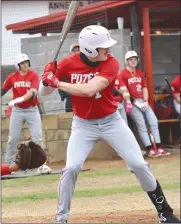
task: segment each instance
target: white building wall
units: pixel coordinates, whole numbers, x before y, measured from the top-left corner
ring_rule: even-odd
[[[14,60],[15,56],[19,53],[21,53],[21,49],[20,40],[21,38],[30,37],[28,34],[13,34],[12,31],[7,31],[5,27],[7,25],[19,22],[26,20],[35,18],[47,15],[49,14],[48,1],[1,1],[2,19],[2,65],[9,65],[14,64]],[[34,36],[36,35],[31,35]]]

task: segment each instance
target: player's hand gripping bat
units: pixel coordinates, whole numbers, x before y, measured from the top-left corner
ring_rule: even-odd
[[[55,55],[53,61],[56,69],[57,63],[57,58],[59,54],[61,48],[68,33],[70,29],[76,14],[77,10],[79,6],[79,1],[78,1],[74,0],[76,1],[71,1],[66,17],[64,22],[62,30],[59,44]],[[47,83],[43,83],[44,86],[47,86]]]

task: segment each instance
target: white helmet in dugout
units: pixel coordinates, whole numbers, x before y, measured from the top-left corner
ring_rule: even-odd
[[[97,56],[98,54],[97,48],[109,48],[116,44],[117,42],[116,40],[112,39],[109,32],[105,27],[98,25],[91,25],[82,29],[82,30],[79,35],[79,40],[80,52],[84,53],[85,55],[93,58]]]
[[[137,52],[132,50],[127,52],[126,51],[125,58],[125,62],[126,66],[128,63],[128,59],[132,57],[137,57],[139,63],[139,58]]]
[[[79,44],[78,43],[74,43],[72,44],[71,44],[70,48],[70,52],[72,52],[75,47],[79,47]]]
[[[30,60],[28,56],[28,55],[22,53],[22,54],[17,55],[16,57],[15,64],[16,68],[19,68],[19,64],[23,62],[24,61],[29,61],[29,67],[30,65]]]

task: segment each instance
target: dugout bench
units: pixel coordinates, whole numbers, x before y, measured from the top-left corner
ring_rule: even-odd
[[[180,128],[179,126],[180,120],[181,119],[177,118],[173,105],[168,99],[170,96],[170,100],[172,100],[170,94],[154,94],[155,105],[157,104],[155,103],[160,101],[164,102],[167,102],[168,104],[168,108],[165,108],[165,110],[162,108],[161,114],[158,113],[159,108],[158,110],[159,105],[155,106],[155,113],[158,119],[158,121],[161,131],[163,130],[167,131],[168,129],[168,143],[170,144],[179,145],[180,143]],[[178,129],[178,135],[176,140],[174,140],[173,135],[175,136],[174,132],[175,132],[174,128]]]

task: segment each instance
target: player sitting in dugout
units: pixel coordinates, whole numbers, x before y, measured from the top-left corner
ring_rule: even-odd
[[[171,154],[162,147],[160,137],[157,118],[154,113],[148,102],[149,96],[144,73],[137,69],[139,61],[138,54],[134,51],[128,51],[125,55],[125,63],[126,67],[119,73],[118,77],[119,83],[119,87],[123,95],[125,102],[125,109],[127,113],[131,118],[135,124],[138,130],[139,135],[143,143],[147,150],[148,157],[152,157],[167,156]],[[148,124],[152,134],[152,135],[157,146],[153,146],[149,137],[147,129]],[[134,104],[130,103],[132,98],[133,103]],[[129,94],[126,92],[129,91]]]
[[[173,79],[171,83],[172,93],[174,100],[173,98],[173,102],[176,112],[179,114],[181,114],[181,98],[180,94],[181,82],[181,75],[179,75],[177,76]]]
[[[9,75],[8,76],[2,86],[1,92],[1,96],[4,96],[11,88],[13,93],[13,99],[7,104],[12,107],[12,112],[10,118],[10,127],[6,151],[5,162],[9,164],[13,163],[14,156],[16,152],[16,148],[21,135],[21,131],[25,122],[27,123],[31,134],[32,141],[38,144],[42,145],[42,127],[41,118],[38,107],[39,105],[37,94],[39,88],[39,84],[40,80],[39,75],[34,71],[30,69],[30,61],[28,55],[24,54],[19,54],[16,58],[15,65],[17,70]],[[37,173],[41,173],[43,174],[52,172],[51,168],[45,164],[37,169]]]

